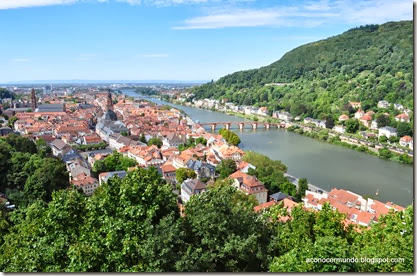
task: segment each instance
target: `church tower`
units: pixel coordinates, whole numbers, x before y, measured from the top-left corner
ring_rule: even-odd
[[[106,105],[106,109],[109,110],[113,110],[113,106],[112,97],[110,92],[108,92],[107,96]]]
[[[35,91],[32,87],[31,94],[31,106],[33,113],[37,107],[37,104]]]

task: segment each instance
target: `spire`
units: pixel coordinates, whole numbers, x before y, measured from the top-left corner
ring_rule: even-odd
[[[37,104],[35,91],[32,87],[31,94],[31,106],[33,113],[37,107]]]
[[[107,110],[113,110],[113,106],[112,97],[110,91],[109,91],[107,95],[107,101],[106,106]]]

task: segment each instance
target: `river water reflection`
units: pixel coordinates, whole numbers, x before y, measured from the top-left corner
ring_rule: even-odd
[[[261,128],[254,130],[247,128],[241,131],[237,129],[231,129],[240,135],[242,142],[239,146],[245,150],[252,150],[266,155],[275,160],[280,160],[288,166],[288,173],[300,177],[306,177],[310,183],[327,190],[334,188],[343,188],[362,195],[369,194],[374,196],[378,189],[378,196],[374,197],[382,202],[390,201],[403,206],[411,205],[413,198],[413,170],[412,166],[384,160],[377,157],[320,141],[281,129],[279,130],[272,128],[268,130]],[[245,121],[244,119],[219,112],[177,105],[156,99],[147,99],[159,104],[167,104],[183,110],[195,121],[207,122]],[[124,90],[124,94],[135,97],[142,97],[130,90]]]

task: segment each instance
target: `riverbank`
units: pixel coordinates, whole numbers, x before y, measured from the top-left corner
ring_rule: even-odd
[[[413,166],[413,158],[407,154],[400,154],[393,152],[386,148],[382,147],[378,149],[374,147],[370,147],[365,144],[361,145],[354,143],[350,143],[342,141],[338,136],[331,136],[329,131],[327,134],[321,133],[321,131],[326,131],[326,128],[316,132],[305,132],[300,128],[294,127],[290,127],[286,129],[295,133],[301,135],[321,141],[340,146],[360,152],[369,154],[380,158],[386,160],[398,162],[405,165]]]
[[[301,178],[287,173],[284,173],[284,176],[287,177],[288,182],[293,184],[297,190],[298,187],[298,179]],[[311,183],[308,183],[308,190],[311,191],[324,193],[322,192],[327,192],[324,188],[316,186]],[[180,110],[177,106],[176,109],[181,111],[186,119],[190,125],[194,125],[195,123],[193,119],[184,110]],[[236,133],[232,132],[230,133],[235,135],[239,141],[234,141],[234,142],[229,139],[225,138],[227,142],[239,147],[237,144],[241,142],[239,137]],[[163,101],[158,95],[154,95],[150,96],[135,92],[146,99],[149,98],[158,99],[162,101]],[[250,120],[254,119],[249,117],[251,116],[238,116]],[[220,112],[228,115],[235,116],[233,113],[222,112]],[[267,122],[264,118],[260,120],[258,121],[260,122]],[[261,155],[266,157],[268,157],[258,152],[253,151],[253,152]],[[178,105],[179,104],[171,101],[169,103],[176,105]],[[278,123],[278,120],[274,121],[270,120],[267,121],[270,122],[274,122]],[[182,104],[179,105],[186,107],[190,107],[189,106]],[[212,111],[218,112],[220,111],[214,110],[209,110]]]
[[[268,130],[261,127],[256,130],[248,127],[237,132],[243,142],[238,146],[245,151],[254,151],[267,156],[273,160],[280,160],[288,166],[288,173],[292,175],[307,178],[310,183],[316,184],[328,191],[334,188],[345,189],[361,195],[373,194],[379,189],[379,195],[375,198],[383,202],[392,201],[403,206],[413,203],[413,167],[396,162],[388,161],[370,154],[364,154],[346,147],[315,139],[311,139],[306,135],[300,135],[292,131],[272,128]],[[219,112],[185,105],[178,105],[164,100],[160,100],[156,97],[146,97],[135,93],[130,89],[123,93],[134,98],[139,97],[160,105],[169,105],[175,108],[184,110],[194,121],[202,123],[219,122],[238,122],[247,121],[239,117],[223,112]]]
[[[300,135],[316,139],[322,142],[326,142],[331,144],[340,146],[360,152],[366,153],[373,156],[376,156],[382,159],[397,162],[406,165],[413,165],[413,157],[406,153],[398,153],[386,147],[375,146],[373,147],[367,145],[357,144],[352,142],[348,143],[341,140],[339,134],[332,132],[328,129],[320,128],[316,128],[298,123],[289,123],[286,129]],[[249,115],[227,110],[226,111],[213,108],[206,108],[198,107],[191,103],[187,105],[180,101],[174,101],[170,99],[168,102],[178,105],[219,112],[229,115],[243,118],[252,121],[275,123],[280,123],[281,121],[277,118],[261,116],[262,115]],[[310,131],[303,131],[302,127],[309,128]],[[157,98],[161,99],[161,97],[155,96]],[[301,131],[295,131],[298,129]]]

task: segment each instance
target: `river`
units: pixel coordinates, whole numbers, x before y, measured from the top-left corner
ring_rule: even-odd
[[[346,189],[361,195],[373,195],[375,199],[385,202],[390,201],[403,206],[409,206],[413,200],[413,166],[405,165],[391,161],[384,160],[378,157],[356,151],[324,142],[281,129],[272,128],[268,130],[261,128],[254,130],[247,128],[243,130],[233,129],[240,137],[242,142],[239,146],[244,150],[250,150],[264,154],[275,160],[280,160],[288,166],[288,173],[298,177],[305,177],[311,183],[328,191],[332,188],[339,188]],[[183,110],[195,121],[203,122],[245,121],[245,119],[219,112],[172,104],[158,99],[143,97],[130,90],[123,90],[124,94],[135,97],[142,97],[155,103],[169,105]],[[378,189],[378,196],[374,195]]]

